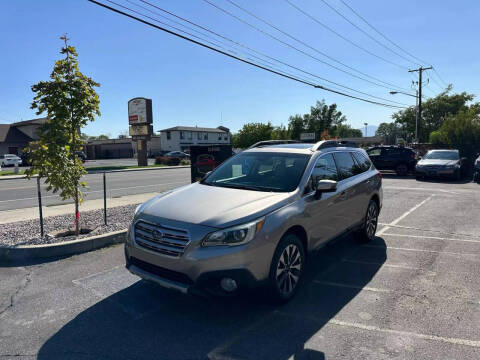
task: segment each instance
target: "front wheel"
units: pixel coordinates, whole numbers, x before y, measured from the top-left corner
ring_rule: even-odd
[[[395,170],[398,176],[406,176],[408,173],[408,166],[405,164],[398,164]]]
[[[363,226],[358,232],[358,236],[361,242],[368,242],[372,241],[375,237],[378,221],[379,212],[379,208],[377,202],[371,199],[367,208],[366,214]]]
[[[286,234],[279,243],[273,256],[270,269],[269,280],[270,294],[273,301],[277,303],[282,303],[291,299],[297,291],[304,271],[305,263],[305,251],[302,243],[296,235],[292,234]]]

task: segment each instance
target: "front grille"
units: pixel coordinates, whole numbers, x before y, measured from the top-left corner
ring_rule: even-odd
[[[190,236],[188,231],[182,229],[174,228],[162,225],[158,225],[139,220],[135,225],[134,232],[134,239],[136,244],[142,247],[161,254],[173,257],[181,257],[190,242]]]
[[[130,258],[130,263],[145,271],[158,276],[162,278],[170,280],[184,284],[189,285],[193,284],[193,281],[185,274],[164,268],[143,261],[134,257]]]

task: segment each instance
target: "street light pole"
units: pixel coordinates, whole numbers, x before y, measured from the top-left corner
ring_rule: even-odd
[[[390,91],[390,95],[400,94],[398,93],[409,96],[417,98],[416,99],[416,105],[417,111],[415,129],[415,142],[418,143],[418,127],[419,121],[421,114],[421,102],[418,89],[417,91],[416,89],[416,95],[413,95],[405,92],[399,91]]]

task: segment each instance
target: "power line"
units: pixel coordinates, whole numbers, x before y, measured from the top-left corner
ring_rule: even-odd
[[[390,39],[384,34],[375,27],[363,17],[349,5],[346,1],[342,0],[340,0],[344,5],[358,17],[372,29],[386,40],[399,49],[414,59],[424,64],[429,64],[429,62],[421,59],[406,50]],[[441,78],[439,74],[434,67],[433,70],[436,74],[440,81],[447,86],[449,85]]]
[[[95,0],[87,0],[90,2],[114,12],[155,28],[198,45],[221,54],[250,65],[288,79],[296,81],[303,84],[351,98],[378,105],[393,108],[403,108],[403,107],[377,102],[351,95],[325,87],[324,86],[308,82],[281,72],[276,71],[248,60],[235,56],[226,52],[205,44],[201,42],[175,32],[163,27],[154,24],[146,20],[140,18]]]
[[[387,82],[365,73],[357,69],[342,62],[310,45],[286,32],[269,22],[250,11],[244,8],[231,0],[226,0],[234,6],[251,16],[281,33],[286,36],[316,52],[341,65],[349,69],[359,73],[367,77],[375,80],[389,86],[383,86],[379,84],[372,82],[345,71],[333,65],[323,62],[325,64],[350,75],[378,86],[381,86],[388,89],[395,88],[408,91],[408,90],[397,85]]]
[[[292,45],[265,31],[259,28],[245,20],[239,17],[225,9],[215,4],[208,0],[202,0],[205,2],[220,11],[250,27],[263,34],[279,42],[288,47],[309,57],[315,60],[332,67],[340,71],[348,74],[352,76],[373,84],[377,86],[383,87],[389,89],[391,88],[371,81],[360,77],[347,71],[343,70],[320,59]]]
[[[186,19],[180,17],[159,7],[148,2],[149,1],[141,0],[144,3],[148,4],[153,7],[190,23],[212,33],[238,45],[248,49],[258,54],[281,64],[295,70],[329,83],[348,90],[367,96],[377,99],[401,105],[408,106],[408,104],[403,103],[380,97],[352,88],[330,80],[307,71],[282,61],[278,59],[256,50],[249,47],[210,30],[202,26],[196,24]]]
[[[325,0],[321,0],[322,2],[338,15],[366,36],[375,42],[379,45],[396,55],[407,61],[421,66],[423,64],[420,64],[410,59],[399,53],[387,46],[383,43],[379,41],[374,37],[368,33],[349,19],[345,16],[337,9]]]
[[[367,53],[370,55],[380,59],[385,62],[398,67],[405,70],[408,70],[408,68],[402,65],[395,62],[389,60],[381,56],[374,53],[352,41],[331,28],[307,12],[291,2],[290,0],[283,0],[291,6],[301,13],[309,18],[315,22],[344,40],[345,41]]]
[[[433,70],[434,72],[442,83],[447,87],[449,86],[449,84],[443,80],[439,73],[437,71],[435,67],[433,67]]]
[[[344,5],[358,17],[372,29],[386,40],[399,49],[414,59],[424,64],[428,64],[429,63],[417,57],[404,49],[390,39],[370,23],[356,11],[349,5],[344,0],[340,0]]]

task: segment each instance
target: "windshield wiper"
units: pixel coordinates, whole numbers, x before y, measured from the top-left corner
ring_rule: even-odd
[[[218,183],[216,182],[211,185],[222,187],[226,187],[231,188],[248,190],[261,191],[269,191],[264,188],[256,186],[239,184],[225,183]]]

